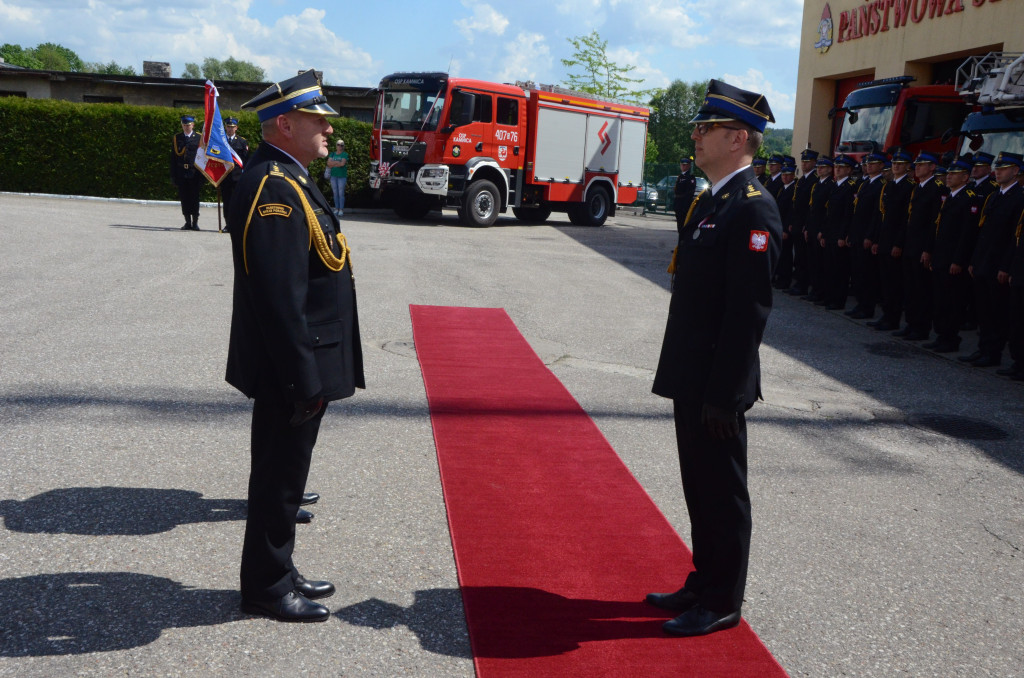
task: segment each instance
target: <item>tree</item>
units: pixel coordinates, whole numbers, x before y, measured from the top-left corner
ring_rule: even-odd
[[[208,79],[214,81],[223,80],[240,81],[263,82],[267,79],[263,69],[247,61],[237,60],[232,57],[222,61],[212,57],[206,57],[203,62],[202,69],[197,63],[187,63],[182,74],[182,78],[197,79]]]
[[[82,72],[85,64],[81,58],[72,50],[54,43],[42,43],[33,50],[34,54],[43,64],[43,69],[57,71]]]
[[[0,55],[6,63],[16,66],[32,69],[42,69],[43,65],[41,61],[35,57],[32,50],[23,48],[21,45],[7,43],[0,46]]]
[[[138,74],[132,66],[121,66],[112,60],[106,64],[99,62],[90,62],[85,64],[85,72],[101,74],[116,75],[126,75],[133,76]]]
[[[582,73],[570,72],[563,84],[572,89],[611,99],[616,99],[638,103],[649,97],[654,90],[640,90],[634,88],[634,84],[644,82],[642,78],[629,77],[629,73],[635,70],[635,65],[620,65],[612,61],[607,54],[607,41],[602,39],[596,30],[589,35],[567,38],[568,42],[573,45],[575,51],[572,58],[560,60],[567,69],[582,69]]]
[[[709,81],[701,81],[686,83],[681,80],[676,80],[666,89],[657,91],[650,100],[649,104],[651,111],[648,133],[658,150],[659,159],[663,161],[675,161],[684,156],[691,156],[695,147],[691,137],[693,126],[690,121],[702,105]]]

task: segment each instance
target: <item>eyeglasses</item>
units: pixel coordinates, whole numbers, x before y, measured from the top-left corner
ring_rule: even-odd
[[[694,128],[696,135],[703,137],[715,128],[720,127],[735,131],[741,131],[742,128],[730,126],[715,122],[711,122],[707,123],[697,123]]]

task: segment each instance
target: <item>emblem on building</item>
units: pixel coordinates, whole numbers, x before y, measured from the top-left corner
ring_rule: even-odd
[[[829,4],[826,3],[823,11],[821,20],[818,27],[819,40],[813,45],[819,52],[823,54],[828,51],[833,42],[833,22]]]

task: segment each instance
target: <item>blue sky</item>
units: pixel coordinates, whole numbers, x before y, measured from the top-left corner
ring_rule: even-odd
[[[142,60],[170,61],[174,77],[180,76],[186,62],[200,63],[206,56],[247,60],[261,66],[273,80],[285,78],[304,68],[323,70],[325,80],[334,85],[373,86],[388,72],[445,70],[454,75],[506,82],[521,80],[558,84],[568,75],[560,60],[573,54],[567,38],[598,31],[616,63],[636,65],[635,76],[645,78],[644,87],[665,87],[676,79],[691,81],[714,77],[766,94],[780,127],[792,127],[803,0],[531,0],[370,0],[324,3],[299,0],[180,0],[166,5],[148,0],[0,0],[0,42],[30,46],[51,41],[73,49],[85,60],[133,65],[140,73]]]

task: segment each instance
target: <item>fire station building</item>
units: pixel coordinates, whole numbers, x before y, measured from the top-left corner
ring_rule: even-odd
[[[828,114],[833,107],[839,107],[858,83],[892,77],[913,76],[912,86],[955,83],[957,70],[967,57],[994,52],[1024,52],[1024,1],[1015,0],[804,0],[793,140],[794,155],[806,147],[831,154],[839,129],[841,115],[830,121]]]

